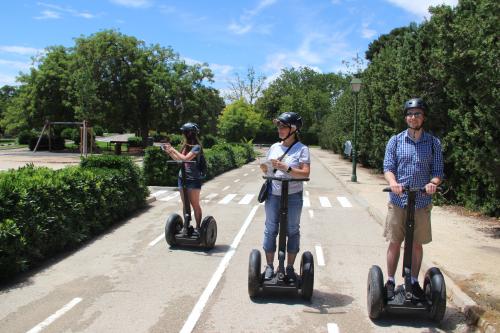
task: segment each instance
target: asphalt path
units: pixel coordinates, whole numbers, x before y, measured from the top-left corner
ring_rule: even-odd
[[[17,283],[3,287],[0,293],[0,332],[330,332],[470,332],[463,317],[449,300],[445,320],[439,325],[421,316],[386,317],[374,323],[368,318],[366,307],[366,283],[369,266],[379,264],[385,272],[385,243],[380,225],[370,216],[362,200],[352,195],[313,156],[311,179],[305,186],[301,226],[301,249],[295,267],[298,272],[302,251],[311,251],[315,261],[314,293],[310,303],[296,296],[274,295],[250,299],[247,290],[248,257],[253,248],[261,250],[264,225],[264,207],[257,202],[255,196],[262,182],[259,168],[255,162],[224,174],[206,183],[202,190],[202,205],[205,215],[212,215],[217,219],[218,235],[214,250],[168,248],[164,238],[164,225],[167,214],[181,211],[178,192],[170,188],[154,188],[154,194],[157,200],[131,218],[74,252],[58,257],[41,268],[22,277]]]

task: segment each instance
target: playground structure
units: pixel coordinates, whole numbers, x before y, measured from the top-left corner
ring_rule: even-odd
[[[90,150],[90,154],[92,154],[92,149],[93,145],[92,141],[93,135],[92,127],[89,126],[89,123],[86,119],[81,122],[53,122],[46,120],[43,128],[33,152],[34,153],[36,152],[41,140],[44,133],[47,129],[49,146],[49,151],[51,151],[51,131],[53,130],[52,125],[73,125],[80,126],[80,154],[87,157],[89,151],[88,138],[91,137]]]

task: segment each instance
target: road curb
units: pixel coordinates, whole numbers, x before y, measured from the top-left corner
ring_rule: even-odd
[[[497,332],[493,324],[490,323],[487,319],[482,316],[485,312],[479,305],[464,292],[460,288],[449,276],[442,272],[446,282],[447,296],[459,309],[465,316],[468,325],[474,325],[479,329],[481,333],[495,333]],[[385,218],[377,208],[373,207],[363,197],[364,206],[368,213],[382,226],[384,226]],[[330,173],[335,178],[340,182],[347,192],[356,197],[362,198],[353,188],[342,179],[337,176],[330,168],[327,164],[323,162],[319,156],[316,156],[320,162]],[[422,262],[422,269],[425,271],[431,267],[424,259]]]
[[[150,196],[146,199],[146,203],[149,204],[157,200],[155,196]]]

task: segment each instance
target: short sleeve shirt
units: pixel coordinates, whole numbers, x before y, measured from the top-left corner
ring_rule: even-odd
[[[310,164],[310,157],[309,148],[301,142],[296,142],[283,158],[281,162],[284,162],[293,168],[299,168],[301,163]],[[285,146],[281,143],[274,143],[267,152],[266,160],[277,159],[281,157],[289,147]],[[303,191],[303,182],[289,182],[289,194],[297,193]],[[272,195],[281,195],[281,182],[277,181],[272,181]],[[291,175],[284,171],[278,170],[274,173],[276,177],[281,177],[292,178]]]
[[[197,156],[192,160],[196,162],[197,163],[186,163],[184,164],[186,171],[186,179],[189,180],[199,180],[202,178],[200,173],[200,169],[198,156],[201,151],[201,146],[199,145],[195,145],[191,148],[190,152],[194,153]],[[181,170],[179,172],[179,177],[182,177]]]
[[[390,138],[386,148],[383,167],[384,167],[384,173],[390,171],[395,175],[396,181],[404,186],[409,186],[412,188],[421,188],[428,184],[431,179],[435,177],[443,178],[443,160],[441,144],[439,140],[428,133],[424,132],[418,141],[414,141],[408,134],[408,130],[406,130]],[[427,206],[433,201],[430,195],[418,192],[416,199],[416,208],[422,208]],[[407,194],[400,196],[390,192],[390,202],[402,208],[406,207],[407,201]]]

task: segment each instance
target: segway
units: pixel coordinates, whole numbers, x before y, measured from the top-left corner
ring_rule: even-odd
[[[444,278],[440,270],[435,267],[431,267],[425,274],[423,290],[425,294],[425,299],[418,299],[413,296],[411,278],[412,252],[413,243],[415,202],[417,192],[425,192],[425,188],[411,188],[407,187],[403,189],[408,195],[406,223],[406,231],[402,275],[404,278],[404,284],[395,288],[395,295],[393,299],[387,299],[387,291],[384,285],[384,280],[382,271],[379,266],[374,265],[370,268],[368,276],[367,293],[367,304],[369,317],[374,320],[379,318],[384,311],[395,313],[404,313],[427,312],[432,320],[439,322],[443,319],[446,308],[446,287]],[[383,192],[391,192],[391,188],[384,188]],[[436,189],[440,192],[441,188]]]
[[[248,279],[248,288],[249,296],[253,298],[261,292],[290,292],[296,294],[301,294],[302,298],[309,301],[313,295],[314,273],[314,264],[313,255],[308,251],[304,252],[301,259],[300,270],[300,275],[297,275],[295,281],[289,281],[285,275],[285,264],[286,242],[288,206],[288,190],[289,182],[296,181],[308,181],[310,178],[300,178],[292,179],[270,176],[263,176],[264,179],[281,181],[281,197],[279,215],[279,236],[278,259],[279,263],[277,271],[273,273],[272,279],[264,280],[264,272],[261,272],[261,255],[259,250],[253,249],[250,254],[249,260]]]
[[[190,163],[197,163],[194,161],[166,161],[170,164],[179,164],[181,167],[181,171],[182,187],[181,194],[183,197],[183,212],[184,220],[179,214],[173,213],[167,217],[165,227],[165,237],[166,241],[170,247],[181,246],[200,246],[211,250],[215,245],[217,234],[217,227],[216,220],[211,216],[206,216],[202,221],[199,234],[197,233],[191,223],[191,206],[187,192],[186,181],[186,175],[185,164]]]

